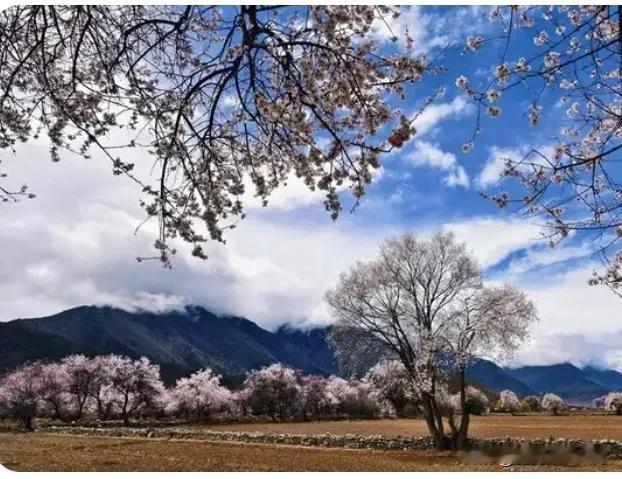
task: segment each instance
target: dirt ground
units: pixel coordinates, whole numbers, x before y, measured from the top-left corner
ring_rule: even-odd
[[[622,416],[602,414],[578,414],[554,416],[549,414],[527,414],[513,416],[509,414],[493,414],[488,416],[472,417],[469,432],[473,437],[492,437],[501,438],[505,437],[544,438],[550,437],[572,439],[613,439],[622,441]],[[394,420],[345,421],[333,421],[302,423],[264,423],[207,425],[202,427],[219,430],[272,432],[295,434],[321,434],[325,433],[399,436],[427,436],[425,421],[417,419],[400,419]]]
[[[22,434],[2,433],[0,437],[0,463],[11,470],[20,471],[480,471],[497,471],[505,469],[497,465],[467,465],[460,454],[428,451],[380,451],[314,448],[295,446],[267,445],[181,440],[107,438],[101,437],[67,436],[47,434]],[[610,461],[603,465],[585,465],[580,467],[564,468],[553,466],[515,466],[504,470],[530,471],[579,470],[601,470],[622,471],[622,461]]]

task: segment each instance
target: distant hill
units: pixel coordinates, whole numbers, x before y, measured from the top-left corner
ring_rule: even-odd
[[[471,364],[467,370],[467,378],[474,382],[484,384],[489,390],[500,391],[506,389],[514,391],[519,397],[523,397],[527,395],[536,394],[536,392],[521,380],[516,378],[509,373],[506,369],[499,366],[493,362],[486,360],[480,359]]]
[[[114,353],[133,357],[146,356],[161,366],[163,375],[168,381],[207,366],[223,374],[235,374],[258,368],[274,362],[282,362],[312,374],[329,374],[337,371],[333,356],[325,341],[326,329],[306,331],[294,331],[283,327],[275,333],[265,330],[249,320],[238,317],[220,317],[200,307],[192,306],[184,310],[158,314],[147,312],[131,312],[109,307],[84,306],[65,311],[50,317],[18,320],[6,323],[20,331],[29,331],[33,337],[53,336],[62,342],[65,351],[80,351],[89,354],[101,354]],[[12,348],[14,357],[23,356],[24,360],[33,359],[30,344],[26,349],[17,344]],[[53,358],[59,355],[48,353],[46,346],[42,344],[40,350],[41,357]]]
[[[557,394],[567,400],[577,402],[589,402],[594,398],[607,393],[610,389],[602,383],[590,378],[584,371],[569,363],[565,363],[547,366],[526,366],[514,369],[509,369],[508,373],[524,383],[539,394],[550,392]]]
[[[602,385],[609,390],[622,390],[622,373],[614,370],[597,368],[595,367],[589,366],[582,369],[585,376],[589,379]]]
[[[248,319],[228,316],[218,316],[199,306],[188,306],[184,310],[162,313],[130,312],[110,307],[81,306],[44,318],[22,319],[0,324],[0,372],[9,370],[24,362],[39,359],[54,360],[73,353],[83,353],[89,355],[116,353],[133,357],[146,356],[161,367],[163,377],[167,383],[202,368],[209,367],[226,376],[227,384],[238,385],[245,372],[276,362],[281,362],[310,374],[338,374],[338,369],[334,355],[326,341],[330,328],[302,330],[284,326],[273,332],[267,331]],[[592,367],[581,369],[568,363],[545,366],[528,366],[511,369],[501,367],[490,361],[479,359],[467,369],[467,378],[491,391],[512,390],[520,397],[532,394],[555,393],[573,403],[585,403],[612,390],[622,390],[622,372]]]

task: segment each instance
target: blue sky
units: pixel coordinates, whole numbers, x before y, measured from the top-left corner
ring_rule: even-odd
[[[500,210],[480,196],[480,191],[496,191],[501,163],[494,158],[518,154],[532,147],[546,148],[562,127],[561,111],[552,95],[539,126],[533,129],[525,117],[525,97],[517,92],[503,97],[501,119],[485,118],[473,151],[463,155],[460,145],[471,138],[475,122],[474,107],[454,84],[457,75],[466,74],[473,83],[486,80],[500,54],[497,45],[474,55],[461,55],[465,36],[490,31],[484,7],[410,7],[391,25],[397,35],[408,26],[418,52],[431,58],[443,51],[438,61],[448,69],[447,73],[428,77],[408,90],[408,100],[399,105],[407,115],[416,113],[422,101],[438,87],[445,87],[444,93],[414,123],[419,133],[401,150],[382,158],[383,166],[357,211],[349,214],[350,199],[344,194],[344,213],[333,223],[322,207],[322,196],[294,180],[274,194],[267,209],[249,197],[248,218],[227,236],[227,245],[208,244],[208,262],[193,259],[183,244],[170,272],[153,263],[136,263],[133,258],[149,253],[156,225],[148,225],[135,236],[134,229],[144,218],[138,204],[139,191],[128,179],[111,176],[109,164],[95,154],[91,161],[69,156],[59,164],[49,163],[45,139],[19,147],[16,155],[0,150],[0,157],[13,182],[28,182],[37,199],[3,207],[0,240],[4,254],[0,259],[0,320],[46,315],[80,304],[109,304],[127,308],[165,309],[196,302],[221,313],[244,315],[270,329],[287,322],[306,326],[330,322],[321,296],[343,270],[358,259],[372,258],[378,245],[386,236],[408,230],[424,236],[441,227],[450,229],[471,248],[491,282],[510,282],[524,289],[535,300],[542,320],[533,328],[532,341],[516,356],[517,363],[548,363],[568,360],[579,364],[594,363],[622,369],[622,355],[617,351],[622,337],[622,325],[614,313],[622,301],[607,290],[586,285],[593,269],[600,266],[591,256],[591,245],[582,237],[572,238],[553,250],[540,240],[541,226],[513,211]],[[138,173],[149,174],[151,160],[145,151],[131,151]],[[525,34],[524,51],[511,52],[510,57],[525,55],[532,49],[533,30]],[[387,42],[390,34],[377,29],[377,40]]]

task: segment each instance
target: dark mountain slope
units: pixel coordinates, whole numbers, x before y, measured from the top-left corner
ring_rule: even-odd
[[[614,370],[597,368],[598,367],[589,366],[582,369],[583,374],[589,379],[600,384],[610,391],[617,390],[622,390],[622,373]]]
[[[284,332],[272,333],[243,318],[235,317],[219,317],[200,307],[189,307],[185,310],[158,314],[143,312],[132,313],[115,308],[82,306],[49,317],[18,320],[12,323],[35,333],[59,335],[76,349],[97,354],[113,353],[129,355],[134,357],[143,355],[160,364],[174,376],[209,366],[220,373],[238,373],[258,368],[274,362],[281,362],[302,369],[308,373],[328,374],[335,371],[326,356],[331,354],[326,346],[322,352],[314,342],[315,349],[311,350],[309,340],[304,333],[296,334]]]
[[[467,370],[467,377],[474,382],[484,384],[488,390],[500,391],[506,389],[514,391],[520,398],[531,394],[535,394],[535,391],[523,382],[510,374],[503,368],[490,361],[481,359],[471,364]]]
[[[41,359],[48,360],[56,360],[77,351],[77,348],[69,341],[59,336],[42,332],[32,331],[16,322],[6,323],[0,322],[0,372],[11,370],[23,362]]]
[[[571,364],[567,363],[547,366],[528,366],[507,370],[510,374],[521,381],[540,394],[551,392],[557,394],[567,400],[582,401],[588,401],[607,392],[607,388],[599,383],[587,378],[582,370]]]

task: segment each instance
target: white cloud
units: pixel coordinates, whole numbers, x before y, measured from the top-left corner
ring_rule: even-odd
[[[502,173],[504,172],[506,163],[509,160],[514,163],[519,162],[524,160],[533,163],[537,163],[543,161],[543,157],[551,157],[553,151],[553,147],[549,145],[542,145],[533,149],[527,147],[517,148],[503,148],[496,146],[490,147],[487,161],[477,177],[477,183],[479,187],[486,188],[498,183],[503,180]]]
[[[377,20],[372,26],[372,33],[378,41],[390,42],[395,35],[399,42],[403,42],[406,32],[413,40],[413,53],[420,55],[428,54],[434,50],[463,42],[470,33],[484,34],[490,27],[487,15],[483,8],[475,6],[467,7],[457,7],[437,9],[415,5],[400,7],[401,14],[397,18],[387,17],[383,20]]]
[[[570,362],[580,367],[590,365],[600,366],[615,369],[622,372],[622,354],[619,350],[619,346],[622,342],[622,330],[600,334],[554,334],[550,335],[537,333],[533,340],[525,347],[513,361],[513,365],[534,364],[555,364],[563,362]]]
[[[463,117],[469,114],[473,111],[473,105],[466,100],[463,96],[458,96],[448,102],[438,103],[433,103],[427,106],[414,120],[413,125],[417,129],[416,137],[421,137],[430,133],[442,122],[448,119],[455,119]]]
[[[593,251],[589,244],[584,243],[579,245],[572,246],[560,245],[553,247],[546,245],[528,250],[524,257],[512,261],[506,270],[506,274],[511,275],[520,275],[542,267],[562,263],[566,261],[581,258],[590,255]]]
[[[445,223],[444,228],[453,231],[458,239],[466,243],[477,259],[481,267],[486,268],[496,265],[505,259],[512,253],[516,251],[537,246],[540,235],[540,226],[526,222],[524,218],[477,217],[457,222]]]
[[[461,186],[465,188],[468,188],[470,184],[470,180],[465,170],[462,166],[456,166],[445,178],[445,182],[448,186],[452,187],[457,186]]]
[[[448,172],[444,179],[445,183],[449,186],[461,186],[468,189],[470,183],[469,178],[463,167],[459,165],[456,157],[453,153],[442,151],[438,146],[428,142],[422,141],[415,141],[414,145],[414,149],[409,156],[412,164],[416,166],[426,166]]]

